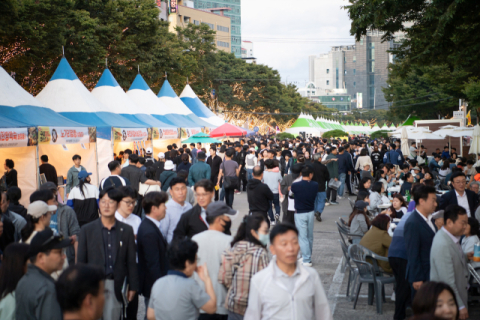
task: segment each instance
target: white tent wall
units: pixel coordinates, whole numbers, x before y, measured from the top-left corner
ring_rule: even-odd
[[[68,171],[74,164],[72,158],[75,154],[81,155],[81,164],[87,171],[92,173],[91,178],[91,184],[98,186],[96,156],[96,143],[89,143],[84,145],[86,149],[82,149],[81,144],[67,144],[66,146],[68,150],[63,149],[62,145],[39,145],[39,158],[43,155],[48,155],[49,159],[49,163],[55,167],[58,176],[63,176],[66,180]]]
[[[19,202],[26,207],[29,205],[29,197],[37,188],[37,175],[36,148],[35,146],[29,146],[27,147],[3,148],[0,149],[0,163],[3,165],[6,159],[10,159],[14,161],[14,168],[17,172],[18,186],[22,192],[22,197]]]
[[[97,137],[97,145],[98,161],[98,165],[99,179],[100,181],[104,178],[110,175],[110,172],[108,168],[108,163],[113,161],[113,153],[114,153],[111,140],[102,139]]]

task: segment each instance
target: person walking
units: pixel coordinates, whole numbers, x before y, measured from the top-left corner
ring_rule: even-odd
[[[270,187],[266,184],[261,181],[263,181],[264,173],[263,168],[259,166],[255,166],[253,170],[253,179],[250,180],[247,186],[247,198],[249,206],[249,214],[260,214],[264,216],[269,223],[269,225],[275,225],[276,220],[273,216],[269,218],[268,213],[270,210],[274,196],[274,195]]]
[[[38,319],[63,320],[62,312],[57,299],[56,291],[54,281],[50,274],[63,269],[65,257],[62,250],[70,245],[70,239],[65,239],[61,236],[55,236],[53,232],[50,228],[46,229],[37,233],[31,241],[28,255],[30,262],[27,267],[27,272],[20,280],[17,285],[15,292],[16,310],[15,315],[15,319]],[[48,206],[44,203],[40,202],[44,210],[48,210]]]
[[[224,251],[221,257],[220,269],[218,275],[218,280],[220,284],[224,285],[227,290],[225,307],[228,309],[228,319],[239,320],[243,320],[244,315],[249,301],[249,292],[251,279],[254,275],[268,266],[269,258],[266,247],[268,244],[268,222],[264,215],[256,214],[244,216],[236,235],[231,244],[231,248]]]
[[[211,169],[211,173],[210,180],[215,184],[217,182],[221,164],[223,160],[220,156],[216,155],[217,149],[213,145],[210,149],[210,155],[207,160],[207,164],[209,165]],[[219,201],[219,190],[215,189],[215,201]]]
[[[317,271],[312,268],[304,266],[296,261],[299,250],[298,231],[294,226],[287,224],[278,224],[270,231],[270,250],[274,256],[268,266],[253,276],[250,286],[248,305],[244,318],[250,320],[285,319],[299,320],[304,319],[316,319],[329,320],[333,319],[322,283]]]
[[[100,218],[85,225],[81,229],[79,237],[78,254],[77,262],[97,266],[103,269],[106,276],[105,285],[105,289],[112,293],[106,299],[103,314],[103,320],[119,320],[122,313],[122,309],[123,298],[122,289],[127,275],[129,285],[127,296],[127,301],[132,301],[139,287],[138,273],[136,259],[135,239],[132,227],[115,219],[115,214],[119,203],[123,197],[122,193],[117,189],[111,189],[109,190],[103,190],[99,198]]]
[[[0,192],[1,201],[0,208],[0,214],[2,218],[8,220],[13,224],[14,228],[13,241],[18,242],[21,238],[21,230],[26,226],[27,222],[25,218],[18,214],[10,210],[10,200],[6,192]],[[17,187],[10,187],[13,188],[19,188]]]
[[[238,213],[224,203],[226,202],[217,201],[208,205],[207,210],[207,216],[206,220],[209,225],[209,229],[193,236],[192,240],[198,244],[197,263],[200,265],[206,264],[209,273],[209,277],[213,280],[213,287],[217,300],[217,305],[215,314],[209,315],[202,312],[198,320],[215,320],[220,319],[227,320],[228,312],[225,306],[225,302],[227,290],[222,284],[217,281],[218,275],[222,260],[221,258],[224,251],[230,249],[230,244],[234,237],[224,233],[230,229],[231,221],[230,217]],[[203,282],[196,273],[194,277],[200,287],[204,288]]]
[[[31,202],[27,209],[27,223],[25,227],[21,230],[22,242],[28,244],[30,244],[35,235],[39,232],[44,230],[49,227],[52,214],[57,210],[57,206],[53,205],[49,205],[45,202],[40,200],[36,200]],[[31,197],[33,198],[42,193],[42,192],[47,194],[53,198],[53,194],[48,190],[34,192]]]
[[[187,193],[187,188],[185,180],[181,178],[176,177],[171,180],[170,185],[170,192],[171,198],[166,204],[166,216],[160,223],[160,229],[167,242],[171,243],[173,238],[174,232],[180,219],[183,214],[192,208],[192,205],[186,201]]]
[[[220,185],[220,181],[223,176],[224,179],[225,199],[227,204],[231,207],[233,206],[235,188],[237,188],[239,183],[239,166],[237,162],[232,160],[235,152],[233,149],[228,149],[225,154],[225,159],[222,163],[220,167],[219,178],[218,176],[217,184],[218,188]]]
[[[155,169],[155,180],[160,181],[160,175],[164,170],[166,158],[165,160],[165,153],[161,152],[159,152],[157,156],[157,160],[152,167]]]
[[[164,237],[160,231],[160,222],[165,218],[166,212],[166,208],[165,204],[168,198],[165,192],[150,192],[144,198],[142,204],[146,217],[139,226],[137,237],[138,260],[139,278],[139,294],[143,294],[145,305],[145,309],[148,309],[149,301],[152,287],[157,280],[167,274],[169,266],[168,265],[167,250],[168,244]]]
[[[139,163],[139,156],[135,154],[131,154],[129,157],[129,162],[128,166],[122,168],[121,172],[121,176],[129,181],[130,181],[131,187],[137,192],[139,191],[140,183],[143,183],[149,185],[156,185],[161,186],[160,182],[155,180],[147,179],[144,172],[136,165]]]
[[[468,268],[468,256],[473,259],[473,252],[464,254],[460,244],[460,240],[463,235],[468,224],[468,217],[465,208],[454,204],[447,206],[444,212],[444,226],[438,231],[433,239],[430,256],[430,281],[444,282],[449,285],[455,293],[456,299],[459,309],[459,319],[469,319],[468,308],[468,296],[469,280],[470,276]]]
[[[312,260],[311,258],[313,246],[313,235],[314,219],[315,201],[317,196],[318,182],[312,181],[313,175],[313,169],[309,166],[305,166],[302,170],[302,180],[291,185],[291,190],[295,198],[295,226],[297,226],[299,237],[298,236],[304,265],[311,267],[312,265]]]
[[[174,171],[175,167],[172,161],[168,159],[165,163],[163,172],[160,174],[159,179],[160,184],[161,188],[162,191],[166,192],[170,186],[170,184],[171,180],[177,176],[177,173]]]
[[[107,177],[102,180],[99,185],[99,189],[100,193],[103,189],[107,189],[112,187],[117,188],[124,186],[130,185],[130,181],[128,179],[121,176],[122,168],[120,163],[116,161],[112,161],[108,163],[108,167],[111,174]]]
[[[153,156],[153,149],[149,147],[149,148],[146,149],[145,154],[145,162],[144,166],[147,168],[153,166],[156,162],[156,161]]]
[[[341,184],[338,190],[338,197],[341,199],[344,195],[345,186],[346,182],[347,176],[349,176],[354,170],[353,166],[351,162],[351,158],[349,153],[345,151],[343,147],[339,147],[338,150],[339,153],[337,158],[339,177]]]
[[[48,155],[43,155],[40,157],[41,163],[40,167],[39,165],[39,170],[40,174],[44,174],[47,182],[51,182],[55,184],[56,187],[58,185],[57,172],[54,166],[48,163],[49,160]]]
[[[248,151],[250,152],[246,155],[245,162],[245,167],[247,174],[247,181],[250,181],[252,178],[253,180],[253,168],[258,165],[257,164],[258,160],[255,153],[255,149],[254,148],[250,148]]]
[[[316,153],[313,157],[314,160],[313,165],[313,170],[314,174],[312,180],[318,182],[318,187],[317,194],[315,202],[315,216],[318,221],[322,221],[321,215],[323,212],[325,205],[327,196],[326,191],[326,184],[330,179],[330,175],[328,169],[322,162],[322,158],[320,153]]]
[[[338,161],[337,154],[338,150],[334,147],[333,147],[327,150],[328,155],[325,160],[327,160],[325,161],[332,160],[326,165],[328,170],[330,179],[333,179],[338,182],[339,178],[338,166],[337,159]],[[329,186],[328,185],[329,182],[327,182],[327,199],[331,205],[338,205],[337,198],[337,189],[333,188]]]
[[[190,143],[192,158],[192,164],[196,164],[197,162],[197,158],[198,150],[195,146],[195,143]]]
[[[280,183],[282,180],[281,174],[278,170],[278,166],[275,166],[276,163],[271,159],[267,159],[265,162],[265,166],[268,170],[263,172],[263,182],[269,187],[273,194],[273,200],[270,200],[269,205],[268,213],[270,220],[274,224],[279,220],[280,216],[279,188]],[[275,215],[273,212],[272,205],[275,209]]]
[[[442,195],[440,199],[439,208],[441,210],[445,210],[448,205],[452,204],[456,204],[462,206],[466,210],[468,217],[473,217],[476,209],[478,205],[478,198],[474,192],[470,190],[466,189],[466,178],[464,172],[456,172],[452,174],[451,180],[454,190],[450,190],[450,191]]]
[[[72,157],[72,161],[74,162],[74,165],[68,170],[67,175],[66,187],[67,199],[70,192],[73,188],[79,184],[79,180],[78,176],[79,172],[83,171],[87,171],[86,170],[82,165],[81,167],[81,156],[77,154]]]
[[[21,243],[12,243],[6,247],[0,267],[0,319],[5,320],[15,320],[16,307],[15,292],[18,283],[24,275],[26,271],[25,266],[27,262],[29,250],[29,245]]]
[[[211,203],[214,196],[214,185],[210,180],[204,179],[196,183],[194,187],[197,203],[194,207],[182,214],[173,235],[174,240],[181,240],[185,238],[192,238],[194,235],[209,229],[208,223],[206,220],[206,210],[209,204]]]
[[[68,196],[67,205],[71,207],[75,211],[80,228],[81,227],[86,224],[95,220],[98,219],[98,210],[99,192],[98,188],[90,183],[91,181],[89,176],[93,174],[86,171],[81,171],[78,175],[79,180],[79,184],[71,190]]]
[[[211,177],[211,166],[205,163],[206,158],[206,154],[203,151],[198,153],[197,157],[198,161],[196,164],[191,167],[188,176],[188,182],[189,186],[194,186],[196,182],[197,182],[203,179],[210,179]]]
[[[162,277],[156,281],[152,288],[147,313],[147,320],[197,320],[199,315],[199,310],[202,310],[209,314],[214,314],[216,310],[217,301],[211,278],[210,278],[206,264],[197,267],[197,257],[198,245],[190,239],[185,239],[174,243],[169,248],[168,253],[170,269],[167,276]],[[197,282],[192,277],[195,271],[205,286],[205,290],[200,287]]]

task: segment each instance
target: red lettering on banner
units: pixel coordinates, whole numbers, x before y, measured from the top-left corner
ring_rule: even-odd
[[[10,131],[0,131],[0,141],[15,141],[26,140],[26,134],[24,133],[18,133]]]
[[[147,136],[147,132],[140,130],[132,131],[134,130],[126,130],[127,136],[128,137],[136,138],[137,137],[145,137]]]

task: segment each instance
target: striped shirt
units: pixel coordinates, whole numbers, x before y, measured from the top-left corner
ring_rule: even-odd
[[[248,304],[248,299],[251,279],[254,275],[268,266],[269,262],[268,252],[265,248],[247,241],[239,241],[230,249],[225,251],[222,255],[222,262],[218,276],[218,281],[228,289],[225,307],[232,312],[244,315]]]

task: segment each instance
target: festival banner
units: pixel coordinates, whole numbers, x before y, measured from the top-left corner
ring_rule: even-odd
[[[147,128],[113,128],[113,134],[115,143],[116,142],[132,142],[137,141],[148,140],[149,134]]]
[[[190,137],[195,134],[202,132],[201,127],[197,127],[199,128],[181,128],[181,140],[186,139]]]
[[[38,126],[38,144],[79,144],[84,143],[96,142],[96,127],[76,127],[72,128],[68,127],[54,127]]]
[[[21,147],[29,146],[33,146],[37,145],[38,137],[38,132],[36,127],[32,127],[28,128],[0,128],[0,148]]]
[[[152,140],[171,139],[179,139],[180,137],[180,128],[161,128],[156,127],[152,128]]]

